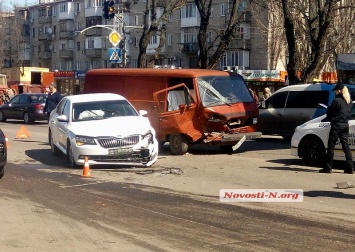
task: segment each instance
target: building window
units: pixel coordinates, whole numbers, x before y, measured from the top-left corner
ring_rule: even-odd
[[[208,31],[207,34],[206,42],[207,41],[209,43],[213,42],[212,41],[212,31]]]
[[[139,40],[135,37],[133,38],[134,46],[134,47],[138,47]]]
[[[190,33],[186,32],[187,33],[184,33],[183,41],[181,42],[186,43],[196,42],[197,40],[196,35],[195,33],[191,33],[190,31]]]
[[[77,14],[80,13],[81,9],[80,7],[80,3],[76,3],[75,10],[76,15]]]
[[[88,49],[92,49],[95,48],[94,45],[94,39],[92,38],[88,38],[87,43],[88,41],[87,47]]]
[[[168,16],[168,22],[173,22],[173,16],[171,12]]]
[[[67,4],[60,4],[60,13],[68,12],[67,11]]]
[[[188,4],[181,9],[182,13],[181,19],[182,18],[188,18],[195,17],[197,16],[196,5],[194,4]]]
[[[80,42],[77,42],[76,45],[76,50],[79,51],[80,51]]]
[[[87,28],[91,26],[100,25],[102,24],[102,18],[100,17],[95,16],[97,17],[90,17],[86,18],[86,28]]]
[[[221,16],[225,16],[226,14],[225,4],[221,4]]]
[[[134,18],[134,25],[137,26],[138,26],[139,22],[139,18],[138,15],[135,15]]]
[[[32,37],[35,37],[35,28],[32,28]]]
[[[158,36],[157,35],[153,35],[151,39],[150,44],[157,44],[158,42]]]
[[[53,6],[52,9],[52,15],[55,16],[57,15],[57,11],[56,6]]]
[[[168,36],[168,46],[172,46],[172,42],[173,36],[174,35],[170,34]]]

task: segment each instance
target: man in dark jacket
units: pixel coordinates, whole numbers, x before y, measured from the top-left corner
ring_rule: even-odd
[[[340,139],[341,146],[346,158],[346,168],[344,169],[344,173],[354,174],[354,165],[351,150],[348,143],[349,131],[349,126],[348,122],[350,115],[351,110],[353,105],[351,100],[350,95],[346,86],[342,84],[337,84],[334,89],[336,97],[328,108],[327,111],[327,118],[331,123],[331,127],[329,135],[327,153],[325,167],[318,172],[325,173],[331,173],[332,169],[334,153],[335,146],[338,139]]]
[[[47,114],[48,118],[49,118],[51,112],[56,108],[57,104],[61,101],[62,97],[62,96],[56,88],[56,84],[53,82],[49,85],[50,92],[46,101],[45,106],[43,110],[43,112]]]

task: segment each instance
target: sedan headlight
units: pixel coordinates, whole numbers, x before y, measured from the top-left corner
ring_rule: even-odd
[[[142,140],[147,142],[149,144],[153,143],[153,135],[150,131],[148,132],[144,135],[142,135]]]
[[[87,145],[96,145],[96,143],[94,139],[95,138],[90,137],[80,136],[76,136],[75,139],[76,143],[78,146]]]

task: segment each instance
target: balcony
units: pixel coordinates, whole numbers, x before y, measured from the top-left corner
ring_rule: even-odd
[[[50,34],[44,33],[42,33],[38,35],[38,40],[41,40],[39,41],[44,40],[52,40],[52,35]]]
[[[250,50],[250,39],[232,39],[229,44],[229,49],[234,50],[240,49],[238,50]]]
[[[59,36],[60,39],[72,39],[74,34],[74,32],[72,31],[60,31]]]
[[[73,50],[64,49],[60,49],[62,50],[59,50],[59,57],[64,58],[73,58]]]
[[[102,36],[102,28],[92,28],[85,31],[86,36]]]
[[[251,21],[251,12],[249,11],[245,11],[241,13],[238,13],[239,17],[238,15],[238,20],[239,22],[243,22],[250,23]]]
[[[91,57],[102,57],[102,49],[100,48],[89,48],[91,49],[86,49],[85,52],[86,56]]]
[[[43,24],[43,23],[47,23],[52,21],[52,16],[40,16],[38,19],[38,23]]]
[[[44,51],[46,52],[39,52],[39,58],[42,59],[51,59],[52,57],[52,53],[48,51]]]
[[[199,51],[199,47],[197,42],[192,42],[188,43],[185,43],[181,44],[181,52],[183,53],[194,54],[198,52]]]

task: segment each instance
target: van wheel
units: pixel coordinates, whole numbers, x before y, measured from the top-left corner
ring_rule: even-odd
[[[323,144],[319,139],[313,138],[307,138],[302,145],[302,150],[301,154],[303,159],[307,165],[314,166],[321,165],[324,160],[325,156],[325,148]]]
[[[187,153],[188,147],[188,140],[185,135],[179,134],[171,134],[170,136],[169,143],[171,154],[176,155],[182,155],[186,153]]]

